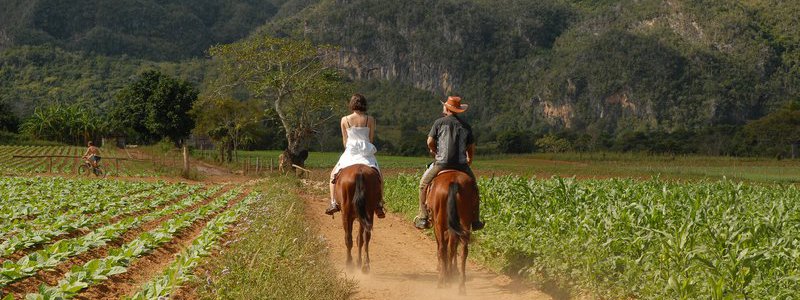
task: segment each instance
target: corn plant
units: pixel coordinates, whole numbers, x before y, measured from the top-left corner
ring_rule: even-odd
[[[480,179],[481,213],[487,224],[487,229],[476,232],[476,257],[499,265],[506,270],[557,283],[576,292],[588,291],[602,298],[693,299],[703,298],[722,299],[749,298],[753,299],[792,298],[800,289],[800,189],[793,185],[747,184],[729,181],[670,182],[654,179],[641,181],[629,179],[580,180],[559,178],[542,179],[506,176]],[[387,179],[385,196],[388,208],[410,214],[416,213],[417,176],[402,175]]]

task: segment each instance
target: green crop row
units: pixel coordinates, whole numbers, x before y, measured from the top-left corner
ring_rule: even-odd
[[[685,299],[787,299],[795,297],[800,288],[800,189],[793,185],[765,185],[745,184],[728,181],[666,182],[656,179],[643,181],[616,179],[605,180],[543,179],[526,179],[518,177],[497,177],[479,180],[483,218],[488,224],[484,230],[475,232],[475,256],[508,271],[527,275],[539,281],[553,283],[574,293],[590,293],[601,298]],[[399,175],[386,180],[386,202],[390,209],[412,215],[416,212],[417,176]]]
[[[76,207],[73,213],[52,216],[52,219],[36,218],[37,222],[44,222],[45,225],[35,229],[26,229],[0,243],[0,257],[10,255],[17,251],[48,242],[57,236],[71,232],[77,229],[103,223],[113,218],[138,211],[155,208],[182,195],[196,190],[199,186],[173,185],[168,188],[169,197],[152,197],[161,191],[147,191],[130,197],[124,196],[125,190],[119,190],[118,194],[108,195],[95,195],[92,205],[83,205]],[[60,201],[73,201],[73,197],[65,197]]]
[[[49,178],[35,177],[29,178],[19,177],[2,178],[0,181],[0,225],[11,223],[25,223],[42,214],[59,213],[63,210],[78,207],[97,201],[93,199],[99,195],[118,194],[123,193],[129,195],[143,191],[165,186],[164,182],[156,183],[148,183],[105,181],[72,180],[61,178]]]
[[[116,223],[102,227],[86,235],[77,238],[59,241],[23,257],[15,262],[11,261],[4,262],[0,268],[0,288],[20,279],[35,275],[37,271],[48,268],[53,268],[68,258],[75,256],[94,248],[104,246],[107,242],[117,239],[124,233],[143,224],[177,212],[211,196],[221,188],[215,187],[200,194],[192,195],[177,203],[156,212],[136,217],[128,217]]]
[[[229,225],[236,221],[238,217],[248,209],[248,205],[252,203],[258,197],[251,194],[244,200],[240,202],[234,207],[222,213],[209,222],[198,237],[193,240],[191,245],[178,256],[163,273],[142,286],[132,297],[127,299],[136,300],[159,299],[166,298],[175,289],[192,277],[191,271],[200,262],[202,258],[208,256],[219,239],[226,230]]]
[[[129,265],[137,258],[171,240],[176,233],[190,226],[196,221],[209,215],[226,206],[228,202],[240,194],[241,190],[232,190],[199,209],[176,216],[162,223],[160,227],[142,234],[134,240],[119,248],[111,249],[107,257],[92,260],[81,266],[75,266],[60,280],[56,286],[40,286],[39,293],[26,294],[26,299],[38,299],[42,300],[55,299],[71,299],[83,290],[92,285],[106,280],[111,276],[126,272]]]
[[[24,215],[20,214],[13,220],[6,222],[0,223],[0,238],[7,239],[19,234],[25,235],[38,230],[44,230],[56,228],[61,228],[62,224],[79,225],[75,220],[86,220],[86,215],[100,212],[105,210],[105,205],[114,201],[125,202],[144,202],[148,197],[166,191],[175,191],[183,189],[182,187],[171,187],[167,188],[162,186],[152,190],[129,193],[129,196],[123,196],[117,195],[100,200],[98,196],[85,192],[67,193],[62,196],[50,198],[50,208],[43,207],[30,210]],[[119,194],[125,193],[124,186],[122,186],[118,189],[114,191]]]

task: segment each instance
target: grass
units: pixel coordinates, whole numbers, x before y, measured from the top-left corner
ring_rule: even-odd
[[[477,156],[473,168],[479,176],[505,175],[512,174],[528,177],[550,177],[555,175],[563,177],[596,178],[623,177],[627,178],[648,179],[654,177],[683,180],[718,179],[726,178],[730,179],[755,182],[796,183],[800,182],[800,160],[780,160],[764,158],[719,157],[691,155],[687,156],[653,155],[634,153],[599,153],[561,153],[555,154],[547,153],[516,155],[499,155]],[[406,172],[422,171],[431,159],[424,157],[409,157],[378,155],[378,162],[383,170],[400,170]],[[338,160],[340,153],[328,152],[312,152],[306,162],[306,166],[313,169],[331,169]],[[240,151],[241,159],[254,159],[258,157],[263,163],[268,164],[270,159],[276,160],[281,151]]]
[[[321,297],[327,299],[346,299],[354,292],[355,286],[353,282],[340,278],[327,258],[325,241],[320,238],[306,221],[304,216],[305,204],[296,194],[290,191],[299,188],[299,180],[276,176],[267,178],[261,186],[263,198],[256,201],[237,227],[239,236],[213,260],[207,268],[210,273],[204,284],[200,284],[196,291],[200,299],[311,299]]]

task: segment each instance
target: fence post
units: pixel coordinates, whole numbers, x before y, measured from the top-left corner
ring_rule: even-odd
[[[270,166],[269,164],[270,168],[269,169],[271,173],[273,170],[273,158],[270,158]]]
[[[52,173],[53,158],[51,155],[49,158],[48,169],[49,169],[48,173]]]
[[[259,157],[256,157],[256,174],[258,174],[260,170],[260,161]]]
[[[187,146],[185,141],[184,140],[183,150],[182,148],[183,158],[183,170],[184,174],[188,174],[190,167],[189,163],[189,159],[188,144]]]

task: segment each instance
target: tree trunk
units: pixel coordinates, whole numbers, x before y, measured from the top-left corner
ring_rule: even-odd
[[[298,173],[292,165],[296,165],[301,167],[305,167],[305,161],[308,157],[308,150],[303,148],[287,148],[279,157],[279,169],[283,172],[288,172],[293,169],[297,175]]]
[[[798,153],[800,150],[800,141],[795,141],[791,146],[791,155],[792,159],[797,159],[800,154],[800,153]]]
[[[227,158],[227,162],[229,163],[233,162],[233,145],[229,142],[227,143],[226,144],[225,149]]]
[[[222,143],[218,143],[217,145],[217,149],[219,152],[219,161],[220,163],[224,163],[225,161],[225,151],[224,142]]]

